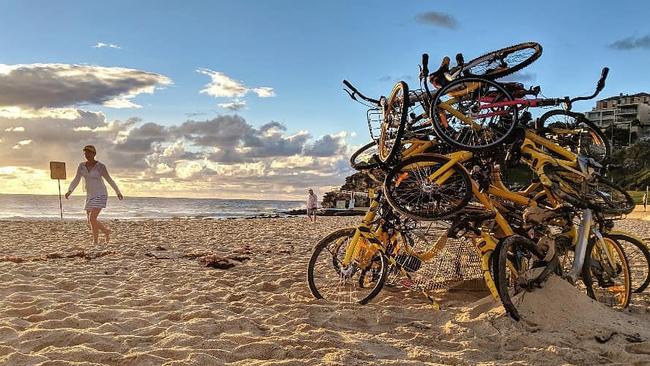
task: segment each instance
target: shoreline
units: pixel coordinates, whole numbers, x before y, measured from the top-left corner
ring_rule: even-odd
[[[227,216],[221,217],[206,215],[182,216],[160,217],[126,217],[122,218],[112,217],[104,217],[100,216],[100,220],[105,221],[145,221],[152,220],[156,221],[167,220],[222,220],[245,219],[289,218],[306,216],[306,209],[291,210],[274,213],[262,213],[253,215],[239,216]],[[0,221],[16,222],[17,221],[28,221],[33,222],[42,221],[46,222],[53,221],[70,221],[74,222],[79,221],[86,221],[86,218],[74,218],[46,217],[8,217],[4,218],[0,217]],[[353,210],[325,209],[319,209],[316,214],[321,217],[342,216],[363,216],[366,211],[362,208]]]

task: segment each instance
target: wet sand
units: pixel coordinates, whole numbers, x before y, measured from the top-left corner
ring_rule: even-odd
[[[337,305],[313,299],[306,285],[306,265],[314,243],[334,229],[355,225],[360,218],[328,217],[313,225],[301,217],[276,219],[124,221],[109,222],[114,232],[111,245],[92,247],[84,222],[53,222],[0,221],[0,365],[316,365],[320,364],[345,365],[379,364],[392,365],[447,364],[469,365],[480,364],[525,365],[623,363],[650,364],[650,295],[634,296],[632,309],[620,312],[602,307],[560,279],[551,279],[543,289],[524,294],[518,304],[524,320],[517,323],[504,316],[503,309],[482,291],[454,292],[441,296],[442,310],[435,311],[420,294],[397,288],[384,291],[369,306]],[[624,220],[617,227],[650,238],[650,221]],[[206,268],[199,259],[210,253],[233,265],[227,269]],[[617,333],[603,345],[594,336],[606,336]]]

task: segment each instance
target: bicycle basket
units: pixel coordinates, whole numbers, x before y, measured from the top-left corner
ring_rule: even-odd
[[[373,141],[377,142],[381,133],[381,127],[383,119],[383,114],[381,108],[370,108],[367,112],[367,119],[370,136]]]

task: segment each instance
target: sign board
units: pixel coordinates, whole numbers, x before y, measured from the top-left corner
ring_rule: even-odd
[[[55,161],[51,162],[50,163],[51,179],[60,179],[65,180],[66,178],[66,173],[65,162],[53,162]]]
[[[337,200],[336,203],[336,208],[339,209],[345,209],[346,207],[346,201],[344,200]]]
[[[66,180],[66,173],[65,162],[58,162],[52,161],[54,162],[50,162],[51,179],[56,179],[58,183],[59,198],[60,208],[60,214],[62,220],[63,218],[63,214],[61,194],[61,190],[60,183],[61,179]]]

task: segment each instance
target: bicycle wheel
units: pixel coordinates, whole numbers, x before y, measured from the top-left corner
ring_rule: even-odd
[[[371,257],[364,263],[355,260],[347,266],[343,266],[342,259],[356,232],[356,228],[347,228],[335,231],[320,241],[315,247],[308,265],[308,283],[310,291],[315,298],[341,303],[354,303],[365,304],[377,296],[383,287],[387,274],[387,263],[383,254],[378,251],[374,253],[363,253],[358,257]]]
[[[466,63],[463,67],[463,73],[469,76],[479,76],[492,79],[497,79],[516,72],[528,66],[540,57],[542,53],[542,47],[539,43],[533,42],[526,42],[497,50],[476,58]],[[458,70],[455,68],[449,72],[452,73]]]
[[[614,240],[605,237],[603,241],[594,240],[596,238],[591,238],[586,249],[587,253],[583,267],[582,273],[583,281],[585,285],[589,296],[599,302],[607,306],[615,308],[626,308],[629,304],[631,296],[632,285],[629,264],[621,246]]]
[[[538,121],[537,130],[542,132],[542,136],[577,154],[592,158],[600,163],[605,162],[610,155],[611,151],[609,143],[601,129],[592,122],[585,118],[583,114],[564,110],[552,110],[542,115]]]
[[[517,104],[507,103],[513,100],[512,96],[496,82],[481,78],[461,78],[453,81],[439,91],[433,101],[430,113],[434,131],[443,141],[458,149],[476,152],[482,151],[500,146],[513,135],[517,120]]]
[[[555,271],[552,264],[544,261],[544,255],[534,242],[522,236],[517,235],[513,235],[501,241],[497,246],[493,255],[493,269],[496,274],[495,279],[495,283],[504,308],[509,316],[516,320],[520,320],[520,315],[513,301],[514,296],[524,291],[530,290],[536,287]]]
[[[466,206],[472,196],[472,187],[470,179],[465,170],[458,164],[453,165],[439,177],[431,181],[430,176],[435,173],[450,160],[442,155],[422,154],[403,160],[386,175],[383,188],[387,200],[394,209],[407,217],[417,220],[436,220],[451,216]]]
[[[635,206],[634,200],[626,191],[602,177],[598,175],[592,177],[589,181],[581,175],[558,166],[546,165],[542,170],[552,183],[550,187],[548,187],[557,198],[564,200],[579,208],[589,208],[603,214],[610,214],[617,215],[630,213],[634,210]]]
[[[350,159],[350,163],[353,169],[361,171],[362,170],[368,170],[377,168],[381,165],[378,159],[378,150],[376,142],[370,142],[359,149],[351,155]]]
[[[395,85],[393,89],[388,97],[383,107],[383,113],[380,134],[378,143],[379,157],[380,161],[385,163],[391,161],[395,156],[398,151],[406,123],[409,103],[408,96],[408,86],[404,81],[398,81]]]
[[[632,286],[631,287],[633,293],[641,293],[647,288],[650,283],[650,252],[644,242],[632,236],[622,233],[603,233],[603,237],[614,240],[617,244],[621,246],[630,266]]]

